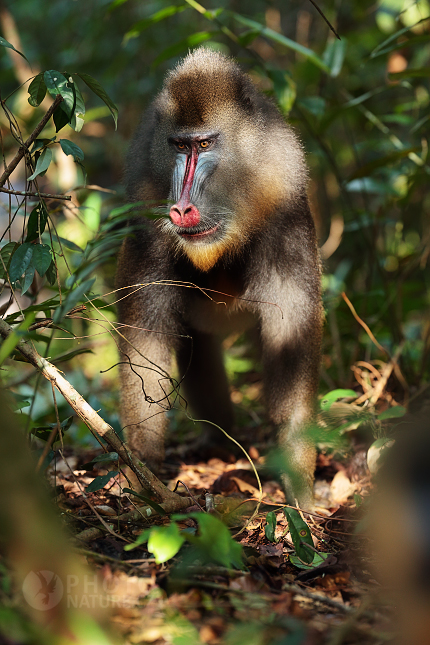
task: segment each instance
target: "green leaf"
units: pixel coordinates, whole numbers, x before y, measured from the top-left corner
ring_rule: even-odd
[[[337,389],[328,393],[322,398],[320,402],[320,406],[321,410],[325,411],[329,410],[332,404],[336,401],[340,399],[347,398],[357,398],[357,394],[354,390],[350,389]]]
[[[124,551],[128,551],[132,550],[145,542],[147,542],[150,535],[150,529],[147,529],[143,531],[142,532],[132,544],[128,544],[124,546]]]
[[[119,457],[118,453],[114,452],[110,452],[108,453],[104,453],[95,457],[92,461],[91,463],[96,463],[108,461],[118,461]]]
[[[326,105],[325,101],[322,97],[316,96],[311,97],[306,97],[300,100],[299,105],[305,108],[309,112],[315,116],[320,118],[324,114]]]
[[[329,554],[324,552],[319,553],[314,553],[313,561],[308,565],[303,563],[299,557],[295,555],[289,555],[289,559],[294,566],[301,569],[307,570],[311,570],[320,565],[326,560]]]
[[[349,180],[369,176],[375,169],[392,164],[408,156],[412,153],[420,152],[420,148],[416,146],[394,151],[388,154],[378,158],[362,166],[350,176]]]
[[[400,72],[390,73],[388,75],[390,80],[397,80],[404,79],[412,77],[417,78],[426,78],[430,76],[430,67],[424,67],[422,68],[410,68]]]
[[[34,245],[27,243],[22,243],[16,250],[13,254],[11,259],[9,271],[9,275],[11,282],[15,282],[22,277],[26,270],[30,264],[33,255]]]
[[[401,36],[421,23],[430,19],[430,15],[429,17],[424,18],[413,24],[402,28],[389,36],[389,37],[377,46],[370,54],[370,58],[376,57],[387,51],[387,46],[394,41],[400,45],[400,47],[407,46],[408,42],[407,40],[406,42],[402,39],[399,40],[400,35]]]
[[[172,519],[194,518],[198,522],[199,528],[199,532],[197,536],[187,534],[186,538],[194,547],[196,558],[205,562],[213,562],[229,568],[234,567],[239,569],[243,569],[243,550],[241,545],[233,540],[227,527],[216,517],[207,513],[191,513],[186,515],[172,516]]]
[[[49,166],[51,162],[52,158],[52,149],[49,147],[43,150],[39,156],[37,160],[36,167],[34,173],[28,178],[28,182],[34,180],[37,176],[45,173]]]
[[[119,471],[111,471],[105,475],[99,476],[94,479],[86,488],[86,492],[95,492],[102,489],[111,479],[117,475]]]
[[[183,544],[186,539],[175,522],[173,522],[166,526],[161,526],[153,527],[150,531],[147,548],[150,553],[153,553],[157,564],[165,562],[175,556]]]
[[[141,20],[134,24],[124,36],[123,41],[123,45],[125,45],[132,39],[140,35],[140,33],[152,25],[183,11],[189,8],[187,5],[182,5],[178,6],[174,5],[170,5],[158,11],[149,17]]]
[[[314,52],[310,49],[286,37],[271,29],[266,27],[259,23],[234,12],[231,12],[235,20],[241,24],[257,31],[262,36],[264,36],[296,52],[301,54],[312,63],[326,73],[330,73],[331,71],[327,64]]]
[[[63,151],[67,155],[72,155],[75,161],[84,161],[84,154],[80,147],[74,143],[66,139],[60,139],[59,142]]]
[[[38,107],[41,103],[45,97],[47,90],[46,84],[44,80],[43,73],[39,73],[33,80],[29,85],[28,92],[30,95],[28,99],[29,104],[34,107]]]
[[[131,494],[146,502],[146,504],[150,506],[153,510],[161,516],[167,516],[166,511],[158,504],[146,496],[133,490],[128,488],[124,488],[123,491],[129,494]]]
[[[60,236],[57,236],[57,238],[61,243],[61,245],[72,251],[82,253],[84,252],[82,248],[81,248],[76,244],[75,243]]]
[[[75,357],[79,355],[84,354],[93,353],[93,350],[86,348],[81,348],[83,349],[78,349],[63,353],[57,356],[50,359],[50,363],[51,362],[56,365],[59,363],[66,362],[71,360]]]
[[[8,274],[10,266],[11,258],[15,250],[20,245],[16,242],[9,242],[1,249],[0,254],[1,257],[0,262],[0,279],[8,280]]]
[[[275,536],[275,532],[277,521],[275,512],[271,511],[266,516],[265,535],[268,540],[272,542],[278,542]]]
[[[71,127],[77,132],[80,132],[84,124],[85,120],[85,105],[84,100],[78,86],[74,81],[72,75],[68,75],[68,82],[74,94],[75,103],[72,118],[70,122]]]
[[[313,562],[315,553],[312,537],[309,528],[300,516],[299,512],[293,509],[284,508],[284,513],[287,519],[289,531],[298,557],[306,564],[310,564]],[[307,548],[306,545],[312,546],[312,549]]]
[[[48,245],[40,244],[34,244],[33,247],[33,260],[35,268],[41,277],[43,277],[48,269],[52,261],[51,249]]]
[[[58,323],[63,317],[81,301],[85,293],[90,291],[91,286],[95,283],[95,278],[87,280],[71,291],[68,294],[64,302],[61,306],[57,308],[54,314],[53,319],[54,323]]]
[[[7,357],[11,354],[20,341],[25,332],[28,328],[34,322],[36,315],[34,312],[26,313],[24,321],[20,323],[20,324],[2,343],[0,347],[0,366],[5,361]]]
[[[31,242],[40,237],[43,233],[45,229],[48,218],[48,213],[45,206],[43,202],[39,202],[39,203],[31,212],[28,220],[26,242]]]
[[[63,98],[62,108],[66,113],[70,119],[72,117],[75,105],[75,98],[73,90],[69,87],[67,78],[59,72],[55,70],[49,70],[44,73],[44,79],[48,92],[53,96],[61,95]]]
[[[377,415],[377,418],[382,421],[383,420],[394,418],[398,418],[403,416],[406,414],[407,410],[402,406],[394,406],[384,411]]]
[[[330,69],[330,76],[334,78],[338,76],[341,70],[345,56],[347,41],[343,36],[341,40],[331,37],[324,52],[323,57],[323,61]]]
[[[115,130],[117,126],[118,113],[118,109],[109,97],[103,88],[98,81],[88,74],[84,73],[77,73],[76,75],[84,81],[87,85],[98,97],[102,99],[109,109],[111,113],[115,123]]]
[[[35,273],[35,267],[33,261],[33,257],[30,263],[26,270],[23,278],[19,282],[21,290],[21,294],[24,295],[30,287],[33,281]]]
[[[54,261],[52,261],[46,273],[46,278],[48,282],[51,286],[54,285],[57,279],[57,274],[56,267]]]
[[[218,32],[211,32],[205,31],[203,32],[199,32],[192,34],[186,38],[168,47],[161,52],[152,63],[152,68],[156,67],[162,62],[180,54],[192,48],[196,47],[200,44],[213,38]]]
[[[29,62],[25,55],[23,54],[15,48],[12,44],[2,37],[0,37],[0,45],[6,48],[10,48],[21,56],[28,62]]]
[[[275,94],[280,108],[283,114],[287,116],[291,110],[296,99],[296,84],[288,73],[280,70],[269,70],[268,73],[269,77],[272,81]]]
[[[70,118],[64,110],[61,104],[54,110],[53,118],[56,129],[56,134],[63,128],[70,123]]]

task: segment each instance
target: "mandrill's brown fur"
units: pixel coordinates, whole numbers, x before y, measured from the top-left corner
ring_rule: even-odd
[[[153,468],[159,466],[164,456],[165,415],[156,401],[167,407],[166,393],[172,391],[168,376],[174,349],[183,381],[183,392],[196,418],[209,420],[230,431],[234,420],[218,337],[233,330],[256,326],[261,342],[266,403],[269,415],[279,429],[279,443],[300,477],[294,484],[284,477],[289,500],[295,497],[308,509],[311,505],[315,450],[302,433],[304,426],[312,417],[319,370],[322,315],[320,288],[320,265],[315,232],[306,194],[307,170],[301,145],[274,105],[257,91],[250,80],[231,59],[210,50],[199,49],[186,57],[167,77],[163,88],[146,113],[129,150],[126,171],[128,193],[131,200],[169,200],[170,218],[154,222],[140,218],[137,232],[126,239],[119,259],[117,286],[122,287],[165,280],[170,284],[153,284],[135,292],[119,303],[119,317],[127,340],[121,343],[122,417],[130,447]],[[227,293],[231,298],[211,293],[212,300],[200,290],[178,286],[176,280]]]

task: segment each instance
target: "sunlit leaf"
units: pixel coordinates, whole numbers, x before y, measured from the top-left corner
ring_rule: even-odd
[[[133,25],[125,34],[123,40],[123,44],[126,45],[128,41],[138,36],[143,31],[154,24],[183,11],[190,7],[186,5],[170,5],[158,11],[150,16],[139,21]]]
[[[75,104],[75,99],[73,91],[68,85],[68,81],[64,75],[55,70],[49,70],[44,73],[44,79],[48,92],[53,96],[61,95],[64,98],[61,107],[66,113],[70,119],[72,117]]]
[[[82,79],[93,92],[106,104],[110,111],[115,123],[115,129],[117,125],[118,113],[118,109],[101,85],[98,81],[88,74],[84,73],[77,73],[75,75]]]
[[[300,516],[299,512],[294,509],[284,508],[284,513],[288,522],[288,527],[297,555],[304,563],[309,564],[313,562],[315,553],[314,550],[312,537],[309,528]],[[306,544],[313,548],[311,549],[306,547]]]
[[[148,551],[154,555],[157,564],[165,562],[175,556],[183,544],[186,539],[175,522],[171,522],[168,526],[158,526],[151,529],[147,545]]]
[[[323,396],[320,402],[320,406],[321,410],[325,411],[329,410],[332,404],[336,401],[340,399],[347,398],[357,398],[357,394],[354,390],[350,389],[336,389]]]
[[[84,154],[80,147],[73,142],[66,139],[60,139],[59,142],[63,151],[67,155],[72,155],[75,161],[84,161]]]
[[[28,182],[34,180],[38,176],[44,174],[48,168],[52,160],[52,149],[49,147],[43,150],[39,156],[37,160],[35,170],[33,174],[28,178]]]

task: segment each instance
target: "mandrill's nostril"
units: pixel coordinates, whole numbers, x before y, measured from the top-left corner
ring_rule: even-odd
[[[200,221],[201,218],[198,209],[192,204],[190,204],[183,209],[177,205],[172,206],[170,210],[170,217],[173,223],[178,226],[185,228],[190,228],[197,225]]]

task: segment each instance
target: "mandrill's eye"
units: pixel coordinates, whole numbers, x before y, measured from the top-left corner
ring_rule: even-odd
[[[211,142],[208,140],[204,140],[200,142],[200,148],[204,148],[202,149],[208,148]]]
[[[178,149],[183,150],[185,150],[186,146],[184,143],[182,143],[178,142],[177,145]]]

